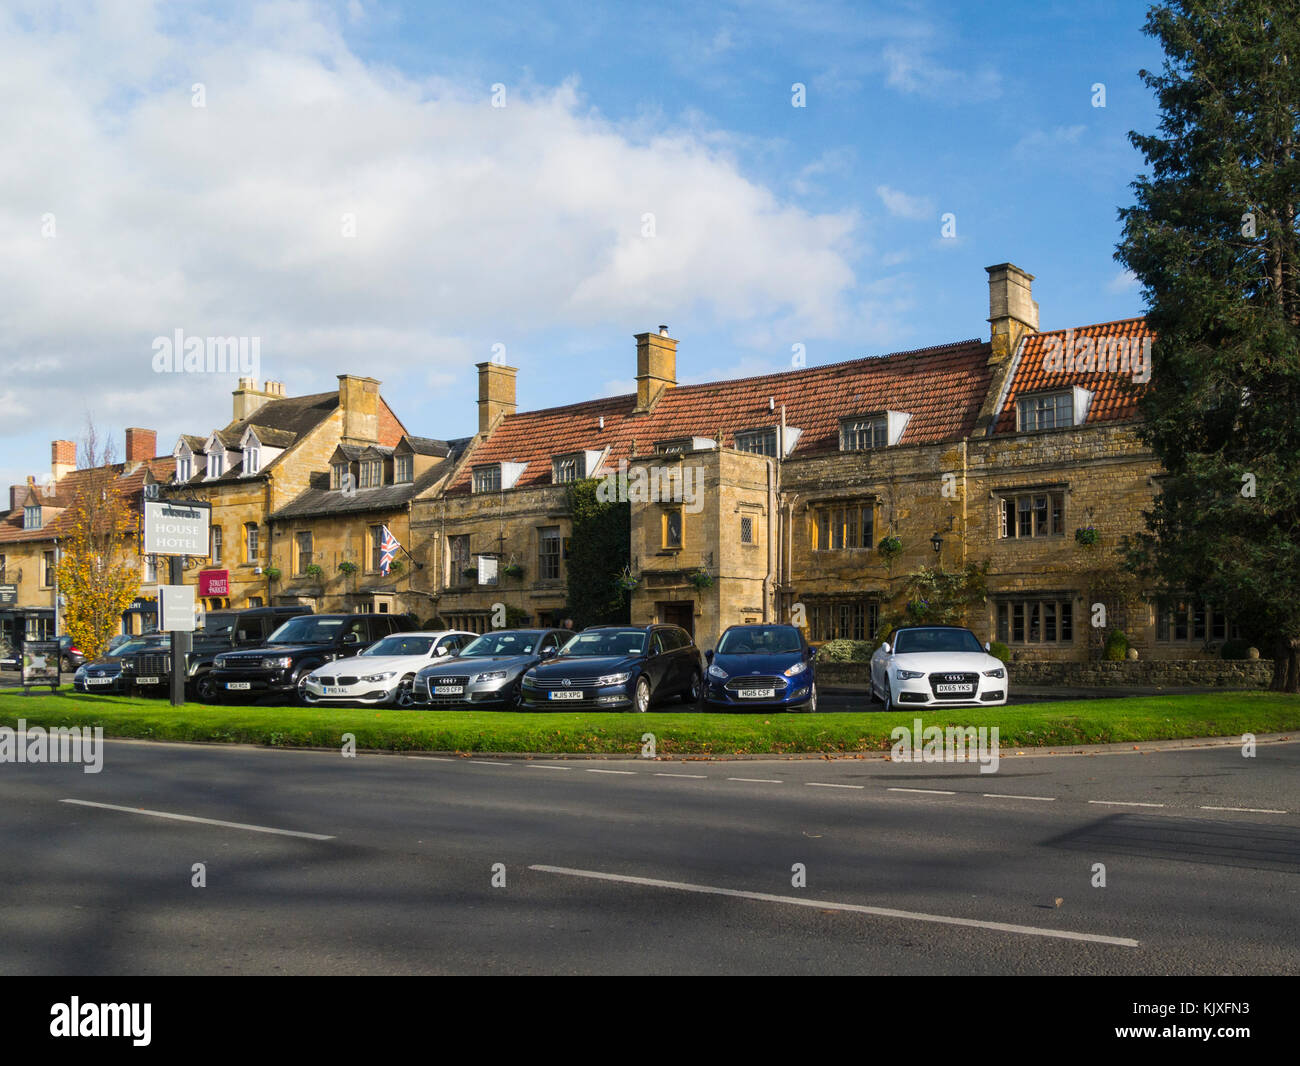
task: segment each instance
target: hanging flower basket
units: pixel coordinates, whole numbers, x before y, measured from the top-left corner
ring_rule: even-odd
[[[472,581],[478,579],[478,569],[475,567],[467,567],[462,570],[463,577]]]
[[[522,578],[524,574],[524,569],[520,564],[510,563],[502,567],[501,573],[505,576],[515,578]]]
[[[278,580],[281,576],[281,572],[279,568],[273,567],[265,567],[263,570],[263,575],[273,581]]]
[[[636,589],[639,584],[639,578],[632,575],[629,568],[625,567],[624,571],[616,580],[616,586],[624,592],[630,592]]]
[[[1081,527],[1076,529],[1074,534],[1076,542],[1081,546],[1086,547],[1091,547],[1095,546],[1099,543],[1100,537],[1098,531],[1092,526]]]
[[[324,572],[322,568],[319,564],[311,563],[306,566],[303,571],[304,576],[317,581],[322,580]]]
[[[878,553],[888,562],[898,556],[903,551],[903,546],[900,538],[894,535],[888,535],[881,540],[877,549]]]
[[[687,576],[689,583],[698,591],[705,590],[713,585],[713,578],[705,570],[701,569]]]
[[[346,575],[350,575],[356,573],[359,569],[356,563],[346,560],[338,563],[338,571]]]
[[[402,560],[398,559],[393,559],[389,565],[389,576],[400,574],[404,568],[404,564]]]

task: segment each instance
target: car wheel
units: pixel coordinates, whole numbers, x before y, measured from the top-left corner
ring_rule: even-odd
[[[810,695],[806,708],[806,712],[813,713],[817,711],[818,697],[816,684],[814,683],[811,688]]]
[[[219,688],[208,672],[198,676],[194,683],[194,689],[197,699],[201,702],[209,703],[216,702],[220,694]]]
[[[516,680],[512,688],[510,696],[505,709],[517,711],[523,709],[522,682],[522,673]]]
[[[649,708],[651,700],[651,693],[649,681],[643,676],[637,679],[634,694],[634,710],[639,713],[645,713]]]
[[[682,703],[698,706],[701,698],[701,678],[698,671],[693,671],[688,688],[680,696]]]
[[[882,711],[887,712],[895,711],[896,707],[892,698],[892,689],[887,680],[886,683],[884,693],[881,699],[882,707]]]
[[[394,705],[401,709],[411,709],[415,703],[413,694],[414,676],[408,676],[400,681],[394,697]]]
[[[310,670],[304,670],[298,677],[295,685],[297,698],[300,704],[310,704],[315,702],[308,693],[306,688],[307,680]]]

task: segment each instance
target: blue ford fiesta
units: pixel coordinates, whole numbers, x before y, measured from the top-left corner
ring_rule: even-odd
[[[807,645],[800,630],[792,625],[747,624],[729,627],[722,635],[715,650],[706,654],[709,664],[705,697],[706,704],[725,707],[794,708],[811,712],[817,709],[817,693],[814,670],[815,651]]]

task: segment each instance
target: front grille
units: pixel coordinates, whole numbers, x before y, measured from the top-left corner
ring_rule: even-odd
[[[545,690],[560,689],[584,689],[596,687],[597,678],[571,678],[567,685],[564,680],[556,679],[532,679],[527,683],[533,687]]]
[[[322,685],[337,686],[351,686],[358,683],[360,677],[354,676],[338,676],[332,679],[321,679]]]
[[[166,654],[152,654],[142,654],[139,659],[139,668],[138,672],[140,676],[156,676],[170,673],[170,656]]]
[[[734,678],[726,683],[725,687],[728,691],[737,692],[753,689],[784,689],[785,683],[784,678],[772,677],[753,676],[753,677]]]
[[[427,685],[431,687],[438,686],[458,685],[463,686],[468,683],[469,678],[465,676],[436,676],[424,679]]]
[[[931,673],[929,679],[932,693],[936,699],[956,699],[973,698],[978,687],[979,674],[975,673]],[[938,693],[937,688],[939,684],[948,685],[961,685],[966,687],[967,691]]]

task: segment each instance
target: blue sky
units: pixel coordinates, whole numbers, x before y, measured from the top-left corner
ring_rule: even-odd
[[[0,475],[12,481],[47,469],[50,439],[82,436],[87,416],[118,441],[126,424],[158,428],[163,451],[181,431],[204,433],[229,419],[229,376],[155,374],[153,340],[174,334],[259,337],[262,377],[285,381],[291,395],[334,388],[337,373],[372,373],[411,432],[441,438],[475,429],[476,370],[498,344],[519,371],[519,405],[528,409],[631,389],[635,334],[666,323],[678,341],[681,382],[790,369],[792,344],[803,344],[809,365],[987,335],[986,265],[1011,260],[1033,274],[1044,329],[1141,314],[1141,292],[1113,260],[1118,210],[1141,163],[1126,132],[1154,130],[1157,113],[1136,72],[1160,64],[1159,49],[1141,33],[1145,3],[512,5],[352,3],[164,6],[121,0],[90,9],[19,5],[0,16],[0,89],[13,104],[0,117],[0,136],[18,148],[0,170],[0,353],[9,371],[0,387]],[[941,237],[943,214],[955,215],[956,239]],[[793,84],[805,85],[806,107],[792,107]],[[504,107],[492,107],[493,85],[505,86]]]

